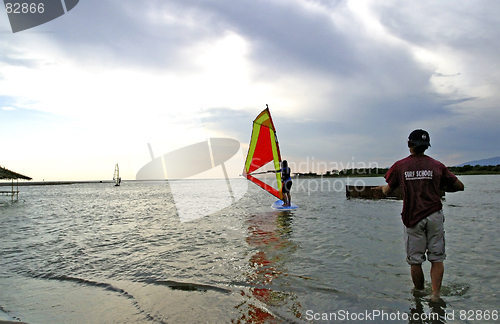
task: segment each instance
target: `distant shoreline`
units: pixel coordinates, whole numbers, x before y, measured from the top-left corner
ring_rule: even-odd
[[[14,186],[34,186],[57,185],[62,185],[83,184],[92,183],[113,184],[115,181],[107,180],[102,181],[94,180],[89,181],[36,181],[38,182],[22,181],[18,182],[14,181]],[[343,174],[339,175],[333,174],[316,174],[313,173],[309,174],[305,174],[293,175],[291,179],[303,179],[326,178],[343,178],[376,177],[384,177],[385,173],[371,174],[356,174],[358,173],[350,174]],[[457,176],[464,175],[500,175],[500,171],[478,171],[456,172],[451,171]],[[123,182],[132,181],[168,181],[169,179],[159,179],[155,180],[123,180]],[[0,187],[12,186],[12,182],[0,182]],[[184,179],[170,179],[170,180],[175,181]],[[195,180],[205,180],[203,179],[192,179]]]
[[[500,172],[491,171],[480,172],[482,171],[473,171],[469,172],[452,172],[456,175],[500,175]]]
[[[32,182],[26,181],[18,182],[14,181],[14,186],[34,186],[55,185],[70,185],[74,184],[93,183],[114,183],[114,181],[106,180],[108,181],[42,181]],[[12,182],[0,182],[0,186],[12,186]]]

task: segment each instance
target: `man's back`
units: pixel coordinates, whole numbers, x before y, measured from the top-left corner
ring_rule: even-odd
[[[433,213],[442,209],[440,190],[446,186],[452,185],[457,179],[442,163],[424,154],[418,155],[411,155],[406,158],[396,162],[387,173],[385,177],[389,186],[394,189],[399,186],[402,186],[403,200],[402,220],[406,227],[412,227],[421,220]]]

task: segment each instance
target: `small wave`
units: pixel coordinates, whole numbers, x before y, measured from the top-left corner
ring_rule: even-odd
[[[77,278],[64,275],[43,275],[45,276],[40,276],[40,278],[52,280],[73,282],[90,286],[103,288],[106,290],[116,292],[130,299],[134,299],[134,297],[124,290],[107,283],[98,282],[85,279]]]
[[[453,296],[464,296],[468,291],[470,287],[468,284],[455,283],[451,283],[451,284],[443,286],[441,289],[441,294],[448,297]]]
[[[209,291],[214,291],[224,293],[231,293],[232,291],[228,289],[220,287],[210,285],[191,283],[182,282],[178,282],[170,280],[148,280],[147,283],[152,284],[158,285],[167,286],[174,290],[193,291],[200,291],[204,292]]]
[[[115,292],[126,298],[133,300],[132,303],[138,310],[140,314],[144,315],[147,320],[157,322],[164,322],[160,319],[157,319],[147,311],[143,310],[140,305],[135,299],[133,295],[122,289],[114,286],[108,283],[99,282],[85,279],[79,278],[63,275],[54,275],[49,274],[45,275],[38,276],[38,278],[52,280],[77,283],[82,285],[86,285],[91,287],[95,287],[102,288],[105,290]]]

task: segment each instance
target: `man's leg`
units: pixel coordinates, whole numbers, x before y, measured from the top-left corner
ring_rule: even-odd
[[[443,262],[432,262],[431,270],[430,272],[431,276],[432,288],[432,292],[434,297],[440,297],[440,291],[442,283],[444,272],[444,266]]]
[[[284,203],[283,206],[290,206],[291,200],[290,193],[291,181],[285,181],[283,184],[282,192],[283,194],[283,199]]]
[[[428,239],[428,259],[432,264],[430,274],[431,274],[432,292],[434,297],[439,298],[444,272],[444,266],[443,262],[446,258],[445,247],[444,216],[441,210],[433,214],[428,217],[427,235]]]
[[[411,267],[411,275],[412,279],[415,289],[422,290],[424,289],[424,279],[425,281],[424,275],[421,264],[412,264]]]
[[[282,198],[283,204],[282,206],[287,206],[288,201],[288,197],[285,189],[282,189],[282,193],[283,199]]]
[[[282,191],[283,201],[283,206],[286,206],[288,197],[287,198],[286,187],[285,189],[283,185]]]
[[[411,268],[411,275],[412,279],[415,289],[420,290],[424,290],[424,274],[422,268],[422,263],[426,261],[425,253],[426,251],[426,241],[425,230],[427,219],[423,219],[415,226],[411,228],[405,228],[405,241],[407,256],[407,261]]]
[[[289,191],[286,195],[287,206],[290,206],[291,204],[291,199]]]

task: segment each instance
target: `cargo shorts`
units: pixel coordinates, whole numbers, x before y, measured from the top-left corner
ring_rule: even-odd
[[[406,262],[411,265],[421,264],[427,259],[431,262],[442,262],[446,259],[445,247],[444,216],[442,211],[438,211],[423,219],[412,228],[405,228],[405,243],[407,255]]]

